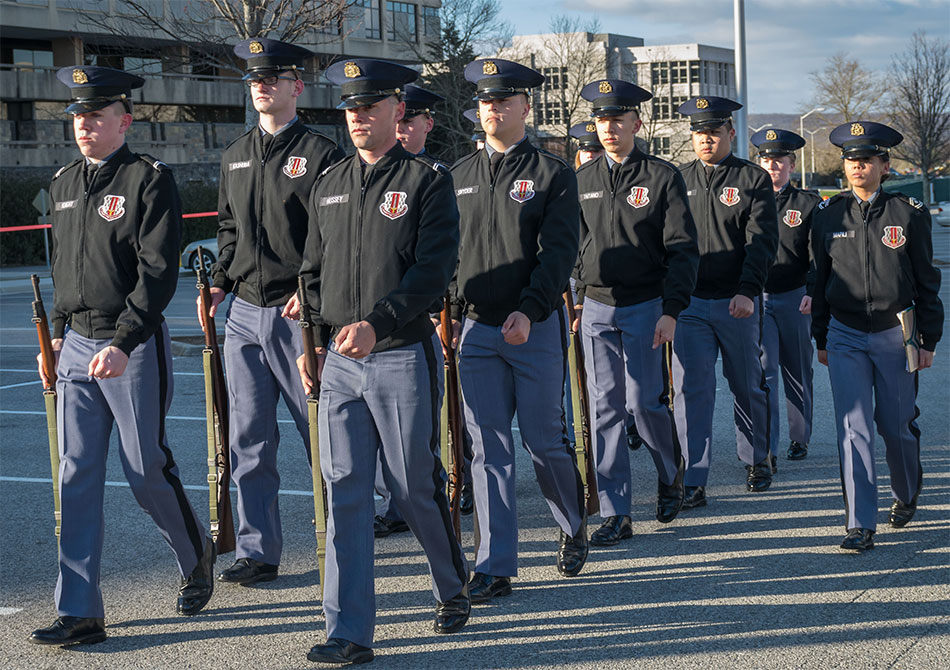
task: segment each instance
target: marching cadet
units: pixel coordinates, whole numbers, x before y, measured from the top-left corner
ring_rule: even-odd
[[[144,86],[143,78],[106,67],[77,66],[60,69],[56,77],[69,87],[75,140],[83,157],[57,171],[49,188],[54,205],[52,274],[55,288],[51,317],[53,344],[56,358],[62,523],[58,578],[55,595],[58,618],[51,626],[33,631],[30,642],[48,645],[90,644],[106,640],[103,601],[99,584],[104,531],[103,507],[106,460],[113,423],[118,427],[121,462],[134,496],[154,521],[174,554],[182,577],[176,608],[180,614],[195,615],[209,602],[213,589],[214,546],[187,499],[164,430],[165,415],[171,403],[173,380],[168,330],[162,314],[177,288],[181,206],[172,172],[155,158],[131,152],[124,137],[132,122],[132,89]]]
[[[665,524],[676,518],[683,501],[683,461],[670,412],[661,399],[665,395],[664,344],[672,342],[679,313],[689,304],[699,262],[695,226],[689,208],[684,180],[675,166],[638,150],[634,141],[640,126],[639,105],[653,96],[643,89],[622,80],[608,79],[588,83],[580,93],[590,103],[598,137],[606,155],[579,168],[578,187],[581,206],[581,251],[577,265],[577,292],[589,392],[591,424],[600,508],[604,521],[589,539],[593,546],[609,546],[631,537],[631,478],[625,428],[626,417],[632,414],[643,433],[658,473],[656,519]]]
[[[511,594],[510,578],[516,575],[518,536],[515,491],[515,457],[511,423],[516,410],[523,444],[532,456],[538,481],[560,529],[557,569],[564,576],[577,576],[586,561],[588,548],[581,481],[564,428],[562,398],[566,372],[566,320],[562,297],[578,252],[579,208],[575,173],[563,160],[534,147],[526,138],[525,121],[530,109],[530,90],[545,81],[540,73],[519,64],[498,59],[480,59],[466,65],[465,78],[476,84],[480,119],[487,136],[485,148],[459,160],[453,168],[460,219],[460,244],[455,319],[465,318],[459,346],[459,367],[467,424],[474,443],[473,472],[478,543],[475,573],[468,587],[473,603]]]
[[[779,409],[779,369],[783,380],[790,441],[786,456],[790,460],[803,460],[807,455],[812,426],[813,404],[813,354],[810,331],[811,296],[806,286],[811,260],[809,243],[813,210],[822,199],[815,193],[798,189],[790,183],[790,175],[795,166],[795,151],[805,146],[805,139],[793,132],[780,129],[759,130],[749,140],[758,148],[758,164],[769,173],[777,205],[779,242],[775,261],[769,272],[762,298],[761,358],[769,391],[770,411],[770,432],[776,443],[780,432]]]
[[[479,110],[476,108],[467,109],[463,114],[464,117],[473,123],[473,133],[470,139],[475,143],[477,152],[484,148],[485,142],[485,132],[481,124],[479,114]]]
[[[371,661],[375,610],[373,579],[373,490],[377,452],[381,452],[384,480],[409,527],[427,555],[436,600],[435,633],[451,633],[461,629],[469,618],[470,604],[466,584],[469,570],[451,523],[444,485],[447,478],[438,455],[441,349],[435,343],[428,309],[444,296],[457,260],[458,221],[451,176],[446,168],[408,153],[396,140],[396,126],[406,107],[400,97],[404,86],[418,76],[413,69],[384,61],[356,59],[331,65],[325,76],[341,86],[347,126],[357,154],[327,170],[314,188],[310,202],[310,226],[301,273],[306,282],[307,298],[318,316],[317,347],[327,347],[320,380],[319,430],[322,468],[328,499],[326,571],[323,602],[328,640],[309,651],[308,660],[326,663],[359,663]],[[298,364],[306,390],[313,388],[300,357]]]
[[[662,524],[674,520],[683,503],[683,462],[670,411],[662,401],[669,380],[665,378],[664,345],[673,341],[677,317],[689,304],[699,262],[695,227],[686,197],[686,185],[675,166],[638,150],[635,142],[640,125],[639,105],[652,97],[646,90],[619,79],[603,79],[586,84],[580,95],[591,104],[598,137],[605,150],[604,158],[590,162],[576,173],[581,204],[581,253],[577,263],[578,305],[583,336],[598,492],[603,523],[591,536],[591,545],[608,547],[633,536],[630,518],[630,462],[625,443],[624,421],[631,413],[645,436],[658,475],[656,517]]]
[[[912,307],[916,328],[907,340],[916,341],[919,370],[932,367],[935,347],[941,337],[944,318],[943,305],[938,295],[942,276],[933,263],[930,213],[922,203],[899,193],[886,193],[880,188],[889,171],[889,150],[904,139],[896,130],[879,123],[860,121],[846,123],[832,130],[829,141],[842,149],[844,171],[852,189],[821,203],[815,213],[812,240],[816,276],[812,307],[812,329],[821,363],[828,366],[834,401],[847,534],[840,548],[858,553],[873,548],[878,506],[874,449],[874,428],[883,436],[893,498],[888,521],[893,528],[903,528],[915,515],[924,474],[919,459],[920,439],[916,402],[918,377],[910,367],[898,314]]]
[[[710,464],[716,381],[715,367],[718,354],[722,354],[723,372],[733,396],[738,458],[746,464],[748,491],[766,491],[772,480],[771,441],[767,392],[759,352],[761,308],[760,297],[775,254],[778,238],[775,199],[768,174],[759,167],[730,153],[735,133],[730,114],[742,106],[728,99],[708,96],[690,98],[677,109],[690,118],[693,148],[697,159],[681,167],[697,231],[700,259],[697,281],[689,306],[680,314],[673,351],[674,412],[677,431],[687,459],[684,509],[707,505],[705,490]]]
[[[224,354],[230,407],[229,433],[233,479],[237,489],[238,534],[236,540],[236,561],[218,576],[219,581],[242,584],[276,579],[283,545],[278,500],[277,449],[280,441],[277,420],[278,397],[283,397],[309,455],[309,432],[305,397],[294,365],[303,348],[292,312],[296,299],[297,275],[307,231],[307,202],[317,175],[344,155],[333,141],[307,128],[296,115],[296,102],[305,85],[300,77],[305,61],[314,55],[307,49],[270,39],[254,38],[235,45],[234,53],[246,61],[246,81],[260,123],[230,144],[222,156],[219,192],[218,262],[213,271],[211,317],[228,294],[235,294],[226,317]]]
[[[569,130],[569,135],[577,140],[578,148],[575,154],[575,169],[602,156],[605,151],[599,140],[595,123],[590,120],[573,125]]]

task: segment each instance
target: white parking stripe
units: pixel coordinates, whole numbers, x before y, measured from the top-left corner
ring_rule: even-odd
[[[18,612],[22,611],[22,608],[5,607],[0,607],[0,616],[6,616],[14,614]]]
[[[0,481],[18,483],[31,483],[52,485],[52,478],[46,478],[16,477],[8,476],[0,476]],[[281,495],[302,496],[312,497],[314,492],[303,490],[284,490],[282,489],[277,492]],[[191,485],[183,484],[184,489],[196,491],[208,491],[208,485]],[[106,486],[114,487],[129,488],[129,483],[121,481],[105,481]],[[236,492],[236,488],[232,486],[230,490]]]
[[[45,416],[46,412],[42,411],[16,410],[0,410],[0,414],[27,415],[41,415]],[[206,417],[168,415],[165,419],[172,420],[197,421],[206,421]],[[295,422],[291,419],[278,419],[278,423],[292,424]]]
[[[31,369],[16,369],[0,368],[0,372],[23,373],[37,373],[37,370],[35,368]],[[173,375],[190,376],[203,376],[204,372],[193,372],[175,371]]]
[[[0,390],[8,389],[30,385],[41,384],[41,380],[36,380],[34,381],[24,382],[13,384],[8,385],[0,386]]]

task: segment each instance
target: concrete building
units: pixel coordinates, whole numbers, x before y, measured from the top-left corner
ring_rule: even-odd
[[[654,98],[641,107],[643,127],[639,135],[648,145],[650,152],[674,162],[690,158],[688,122],[675,109],[693,95],[709,95],[736,98],[734,50],[700,44],[645,45],[642,38],[605,33],[581,33],[526,35],[516,36],[510,49],[501,55],[529,64],[546,76],[547,82],[534,93],[532,121],[539,135],[551,141],[563,143],[569,127],[588,118],[590,107],[578,94],[587,82],[602,78],[619,78],[635,83],[653,93]]]
[[[218,54],[182,40],[172,39],[180,20],[211,4],[185,0],[136,0],[161,27],[130,19],[130,11],[122,0],[0,0],[0,166],[55,166],[70,161],[75,155],[70,121],[63,112],[68,91],[54,78],[57,68],[80,63],[120,67],[145,76],[147,85],[133,93],[136,120],[128,140],[135,150],[155,154],[169,163],[217,162],[224,147],[243,131],[246,89],[237,70],[228,64],[231,46],[238,40],[225,21],[210,22],[204,30],[208,41],[218,44]],[[388,1],[384,0],[355,0],[341,20],[296,41],[317,53],[304,78],[307,85],[298,106],[303,121],[342,141],[341,115],[335,109],[340,93],[321,76],[323,68],[340,56],[381,58],[408,63],[418,62],[411,45],[439,36],[439,0]]]

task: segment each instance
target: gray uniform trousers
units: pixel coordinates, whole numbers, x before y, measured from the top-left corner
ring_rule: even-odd
[[[274,565],[281,563],[282,539],[278,499],[280,477],[277,468],[277,451],[280,439],[277,421],[277,405],[279,397],[283,397],[299,432],[309,461],[309,431],[305,396],[295,361],[303,352],[302,339],[296,321],[281,317],[282,307],[258,307],[235,296],[228,311],[224,356],[229,398],[229,430],[232,476],[237,489],[238,528],[236,558],[250,558]]]
[[[133,350],[124,374],[116,378],[96,379],[87,375],[88,365],[95,354],[111,343],[111,339],[89,339],[67,329],[57,369],[57,407],[60,466],[59,470],[62,517],[59,570],[55,598],[59,616],[104,617],[104,608],[99,584],[104,532],[103,510],[107,455],[113,423],[118,427],[121,465],[136,501],[150,515],[173,552],[182,576],[190,575],[204,551],[208,537],[185,495],[165,434],[164,419],[172,399],[172,359],[166,326],[164,322],[156,334]]]
[[[467,320],[463,326],[459,350],[460,379],[463,393],[466,421],[473,443],[473,491],[477,515],[478,542],[475,571],[494,576],[517,576],[518,529],[516,502],[515,459],[512,422],[516,410],[523,445],[531,455],[539,485],[558,526],[566,533],[574,537],[583,522],[583,488],[565,428],[562,402],[566,362],[565,317],[562,308],[541,322],[532,323],[527,343],[515,346],[505,342],[500,328]]]
[[[626,440],[626,418],[632,414],[654,461],[659,479],[669,485],[675,481],[680,455],[669,410],[662,400],[665,393],[663,347],[651,349],[657,320],[662,316],[662,299],[658,298],[643,303],[622,307],[614,307],[586,298],[582,315],[582,329],[590,407],[591,424],[601,516],[629,515],[631,506],[630,452]]]
[[[734,398],[737,452],[740,460],[749,465],[760,463],[769,456],[770,442],[775,439],[770,430],[767,388],[759,355],[760,339],[761,299],[755,299],[755,312],[749,318],[737,319],[729,315],[729,299],[700,299],[693,295],[689,306],[679,314],[673,350],[674,414],[676,427],[686,460],[685,486],[706,486],[711,458],[713,419],[717,380],[715,368],[718,354],[722,354],[723,372]]]
[[[799,308],[806,291],[805,286],[795,290],[779,293],[764,293],[762,302],[764,307],[761,342],[761,359],[769,389],[771,432],[777,444],[780,433],[779,394],[779,370],[783,381],[790,440],[804,444],[810,441],[812,427],[813,405],[813,364],[814,354],[811,342],[811,316],[801,314]]]
[[[468,566],[452,527],[444,486],[447,478],[435,448],[440,438],[437,379],[442,367],[441,351],[428,339],[419,343],[372,354],[360,360],[340,356],[332,345],[322,373],[319,412],[321,467],[327,489],[328,515],[323,604],[328,638],[342,638],[363,646],[372,646],[375,617],[374,576],[373,491],[377,451],[382,451],[384,479],[411,530],[419,541],[427,557],[436,600],[444,602],[459,594],[468,581]]]
[[[832,318],[827,337],[828,364],[836,417],[842,486],[846,510],[846,529],[861,528],[876,530],[878,507],[874,445],[874,423],[884,440],[893,497],[910,504],[920,491],[923,473],[919,458],[920,432],[916,420],[920,413],[916,406],[917,373],[907,373],[902,333],[899,326],[877,333],[867,333],[850,328]]]

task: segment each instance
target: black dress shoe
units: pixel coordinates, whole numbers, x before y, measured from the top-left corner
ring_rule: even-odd
[[[708,505],[705,491],[705,487],[701,486],[686,486],[684,489],[684,497],[682,505],[682,509],[689,509]]]
[[[313,662],[339,665],[368,663],[374,659],[374,651],[370,648],[361,646],[340,638],[329,638],[326,643],[314,646],[307,655],[307,659]]]
[[[632,527],[631,518],[626,515],[615,515],[609,517],[603,521],[602,525],[591,535],[590,544],[594,546],[612,546],[618,544],[620,540],[632,538]]]
[[[459,631],[469,619],[471,607],[471,602],[466,585],[458,595],[443,603],[439,602],[436,608],[436,615],[433,628],[437,634],[449,634]]]
[[[629,449],[634,450],[638,449],[643,445],[643,441],[637,430],[636,424],[631,422],[631,424],[626,427],[626,439]]]
[[[560,545],[556,555],[557,571],[563,576],[572,577],[580,573],[587,559],[588,551],[587,523],[585,518],[576,534],[572,537],[567,535],[562,529],[560,533]]]
[[[804,459],[807,457],[808,449],[808,444],[795,441],[791,441],[787,451],[787,459],[795,461]]]
[[[60,616],[51,626],[33,631],[29,638],[30,643],[45,645],[58,645],[62,646],[76,644],[92,644],[104,641],[107,637],[104,627],[104,618],[94,618],[67,616]]]
[[[509,577],[497,577],[478,572],[475,572],[468,585],[468,591],[471,603],[483,603],[497,597],[501,597],[510,595],[512,591],[511,582]]]
[[[386,537],[394,533],[409,531],[409,528],[404,520],[395,520],[376,515],[374,521],[374,537],[379,538]]]
[[[873,540],[874,531],[862,528],[851,528],[848,532],[844,540],[840,546],[841,549],[857,552],[859,553],[868,550],[873,549],[874,545]]]
[[[762,492],[768,489],[772,482],[772,471],[769,457],[767,459],[757,464],[750,466],[746,465],[747,475],[747,490],[751,492]]]
[[[190,616],[197,614],[209,601],[213,593],[214,581],[214,567],[216,556],[216,550],[214,542],[209,538],[203,555],[191,574],[183,580],[178,596],[176,609],[181,615]]]
[[[464,484],[462,488],[460,499],[459,508],[461,515],[471,515],[474,509],[474,505],[473,488],[472,484]]]
[[[912,520],[917,508],[917,497],[915,496],[911,503],[906,504],[897,499],[894,500],[890,509],[889,520],[889,524],[895,528],[901,528],[905,526]]]
[[[683,484],[684,466],[682,462],[672,485],[667,485],[658,479],[658,489],[656,505],[656,520],[662,523],[668,523],[675,519],[684,504],[685,494],[685,488]]]
[[[777,463],[777,456],[770,454],[769,459],[770,460],[771,474],[775,474],[778,472]]]
[[[218,581],[244,585],[262,581],[272,581],[278,577],[278,566],[262,562],[255,559],[244,557],[236,560],[234,564],[219,574]]]

